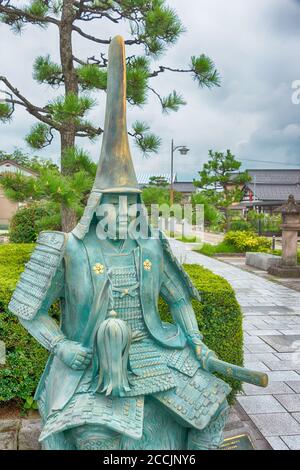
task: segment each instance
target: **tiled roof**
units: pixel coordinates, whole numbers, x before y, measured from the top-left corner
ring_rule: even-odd
[[[194,182],[174,182],[173,186],[175,191],[186,193],[191,193],[196,192],[196,188],[193,183]]]
[[[251,178],[251,182],[245,185],[251,190],[254,195],[255,200],[264,201],[286,201],[289,195],[293,194],[296,200],[300,202],[300,169],[253,169],[247,170]]]
[[[293,194],[296,200],[300,201],[300,184],[283,184],[285,185],[279,184],[255,184],[251,183],[246,185],[253,193],[256,200],[275,201],[283,201],[287,200],[290,194]]]
[[[247,170],[252,179],[252,184],[255,180],[256,183],[269,184],[283,184],[281,185],[290,184],[300,184],[300,169],[290,169],[286,170],[282,169],[269,169],[271,170],[265,169],[259,170],[258,168],[253,170]]]

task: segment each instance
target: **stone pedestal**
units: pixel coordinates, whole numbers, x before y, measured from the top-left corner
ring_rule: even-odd
[[[275,276],[283,278],[300,278],[300,267],[288,267],[280,266],[276,266],[268,269],[268,273]]]
[[[300,211],[300,206],[295,201],[293,195],[290,195],[287,203],[281,207],[276,211],[282,213],[283,220],[282,229],[282,255],[280,265],[270,267],[268,271],[270,274],[281,277],[297,278],[300,277],[300,267],[297,263],[297,251],[298,233],[300,229],[299,217]]]
[[[266,253],[256,252],[247,252],[246,255],[246,265],[248,265],[262,270],[267,271],[272,267],[274,267],[280,265],[281,259],[281,257]]]
[[[13,419],[0,419],[0,450],[41,450],[41,445],[38,439],[41,432],[41,425],[40,418],[36,417],[33,419],[23,418],[19,418]]]

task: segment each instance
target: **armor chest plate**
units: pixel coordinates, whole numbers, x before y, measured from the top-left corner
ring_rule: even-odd
[[[140,298],[140,283],[138,277],[138,265],[139,259],[138,248],[128,253],[105,254],[105,259],[108,269],[109,276],[111,283],[111,290],[112,292],[110,308],[116,311],[119,318],[129,323],[133,332],[137,332],[137,331],[146,333],[146,327],[143,316]]]

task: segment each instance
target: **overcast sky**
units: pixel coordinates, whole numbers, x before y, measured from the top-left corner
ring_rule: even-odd
[[[209,149],[221,151],[229,149],[242,161],[245,168],[289,168],[300,165],[299,151],[300,137],[300,106],[292,103],[292,83],[300,78],[300,32],[300,0],[169,0],[168,4],[176,9],[186,29],[179,41],[155,64],[182,68],[188,65],[190,56],[205,53],[213,59],[222,78],[222,87],[209,90],[200,89],[189,75],[166,72],[150,83],[163,95],[175,89],[183,95],[188,104],[177,112],[164,116],[156,99],[149,96],[148,103],[143,109],[128,106],[128,125],[137,119],[147,121],[154,132],[162,137],[162,145],[159,153],[145,160],[133,142],[131,146],[137,172],[156,174],[170,172],[170,142],[173,137],[176,145],[186,144],[191,150],[186,158],[176,153],[175,166],[179,181],[194,179],[207,158]],[[57,95],[59,91],[53,92],[49,87],[36,84],[32,79],[32,65],[36,56],[50,53],[53,60],[58,60],[58,41],[55,26],[43,31],[31,25],[27,26],[21,37],[13,34],[6,25],[0,25],[0,74],[5,76],[25,95],[37,105],[45,104],[50,97]],[[34,121],[24,110],[18,109],[11,124],[0,125],[0,149],[11,153],[17,146],[30,154],[34,153],[24,144],[24,137]],[[74,34],[75,54],[82,59],[105,50]],[[92,30],[100,37],[108,37],[118,33],[128,36],[127,25],[116,26],[102,21],[93,25]],[[90,115],[96,124],[103,125],[105,94],[99,91],[97,98],[99,105]],[[92,144],[86,139],[78,139],[78,144],[90,152],[95,161],[99,156],[101,142],[101,138]],[[52,146],[41,151],[39,155],[59,161],[59,141],[57,137]],[[127,48],[127,55],[131,55],[134,50]]]

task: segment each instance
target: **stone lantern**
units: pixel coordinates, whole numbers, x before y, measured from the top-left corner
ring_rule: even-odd
[[[281,228],[282,228],[282,255],[280,265],[270,267],[268,271],[271,274],[282,277],[300,277],[300,266],[297,265],[297,252],[298,232],[300,229],[300,206],[296,203],[293,195],[290,195],[287,202],[275,211],[281,213],[283,221]]]

